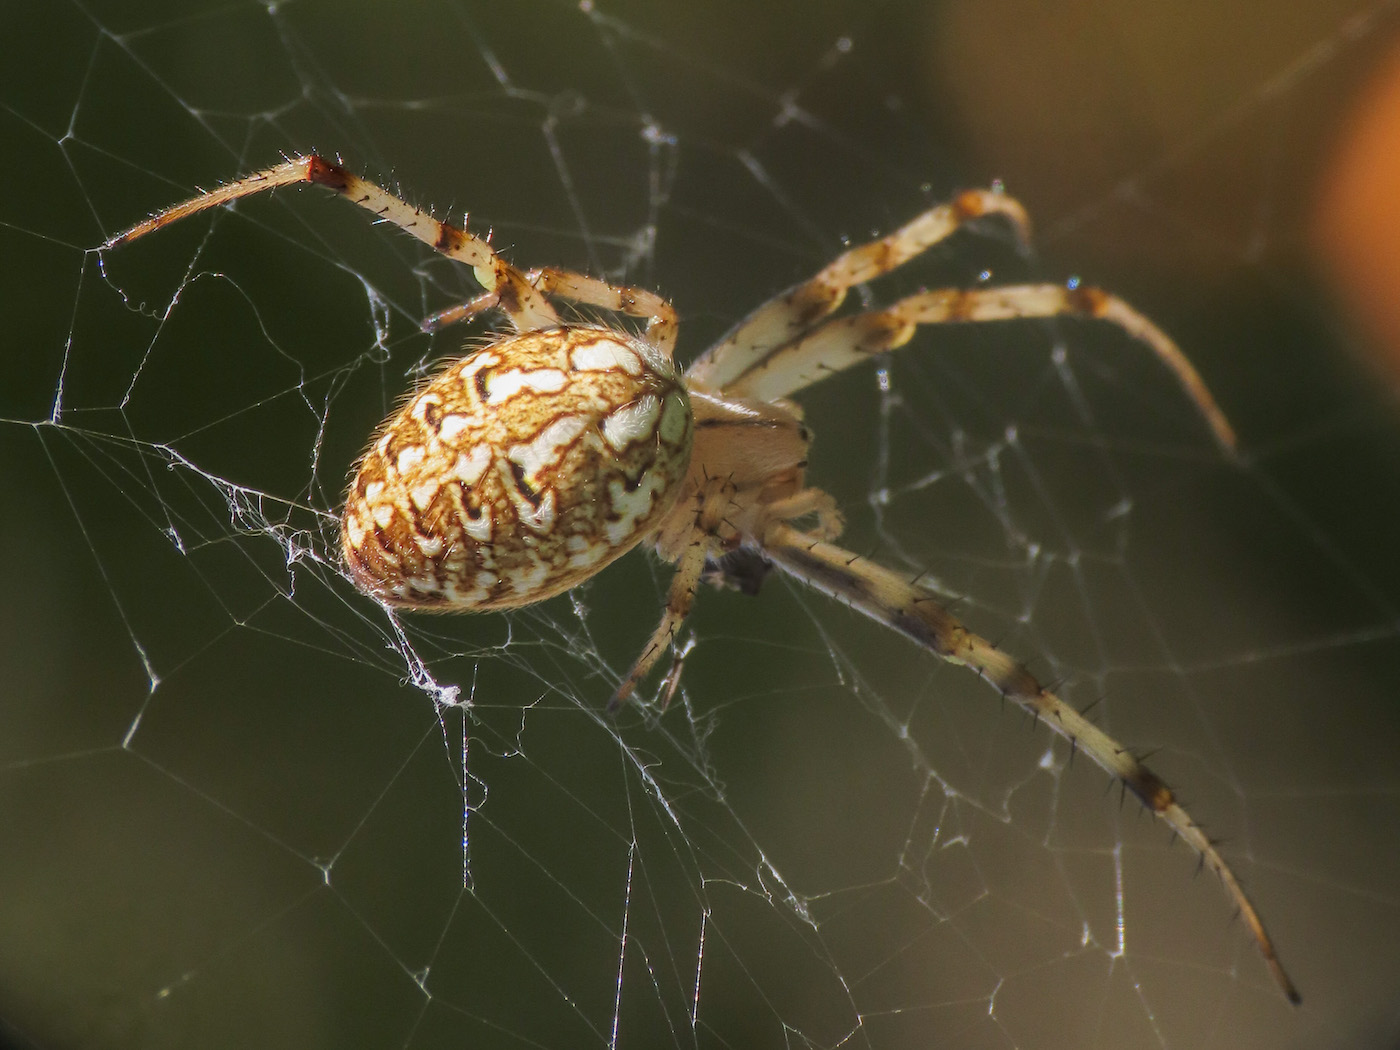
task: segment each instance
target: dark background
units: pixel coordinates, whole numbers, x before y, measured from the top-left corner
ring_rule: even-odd
[[[1400,565],[1393,542],[1400,440],[1388,382],[1321,290],[1309,216],[1349,103],[1394,37],[1390,4],[1025,3],[482,3],[0,3],[0,288],[9,378],[0,384],[4,572],[0,574],[0,1014],[16,1046],[605,1046],[1394,1046],[1400,894]],[[518,262],[562,264],[663,289],[681,310],[684,362],[763,297],[960,187],[1002,178],[1038,223],[1036,254],[1022,259],[995,226],[960,237],[871,291],[882,302],[923,285],[1080,276],[1118,291],[1175,334],[1242,433],[1243,463],[1226,462],[1162,370],[1117,334],[1069,324],[925,333],[887,368],[855,370],[801,397],[818,437],[812,476],[849,510],[848,546],[944,582],[965,616],[1151,760],[1227,845],[1306,999],[1288,1008],[1196,860],[974,678],[936,663],[813,595],[772,582],[758,599],[702,593],[682,697],[662,721],[599,710],[657,616],[667,573],[637,554],[571,596],[509,616],[388,621],[334,570],[335,517],[346,472],[374,424],[464,334],[417,335],[416,320],[473,292],[469,276],[323,195],[295,190],[100,256],[88,249],[151,210],[293,151],[323,149],[445,215],[469,211]],[[428,680],[468,696],[469,891],[462,888],[463,717],[434,708]]]

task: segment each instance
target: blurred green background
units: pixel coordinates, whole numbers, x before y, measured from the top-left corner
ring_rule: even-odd
[[[19,3],[0,1],[0,289],[10,376],[0,384],[0,478],[6,483],[0,609],[0,1037],[17,1046],[1315,1047],[1396,1045],[1400,860],[1400,560],[1394,553],[1400,427],[1386,380],[1319,288],[1309,211],[1350,101],[1394,38],[1393,4],[1256,4],[731,2]],[[389,621],[334,571],[335,516],[347,471],[377,420],[467,333],[417,334],[417,320],[474,292],[468,275],[313,190],[253,201],[100,257],[89,249],[151,210],[290,152],[319,149],[492,236],[518,263],[564,265],[661,289],[678,304],[686,361],[760,300],[960,187],[1003,179],[1038,223],[1036,253],[1023,259],[995,226],[960,236],[871,291],[880,302],[925,285],[1082,277],[1125,295],[1179,339],[1242,434],[1244,463],[1226,463],[1162,370],[1117,334],[1069,324],[923,333],[908,352],[802,395],[817,440],[811,477],[849,510],[848,546],[944,582],[968,619],[1138,747],[1218,835],[1270,924],[1306,1003],[1288,1008],[1196,860],[979,682],[774,579],[757,599],[702,593],[681,698],[663,720],[600,710],[658,613],[667,572],[637,554],[571,596],[510,616]],[[434,708],[425,678],[472,699],[471,714]]]

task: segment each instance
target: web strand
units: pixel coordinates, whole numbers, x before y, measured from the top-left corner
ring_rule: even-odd
[[[528,10],[444,0],[346,10],[303,4],[195,4],[178,17],[62,0],[8,21],[0,110],[6,188],[0,199],[11,375],[0,389],[8,515],[0,636],[0,933],[7,946],[5,1023],[41,1045],[614,1046],[1169,1048],[1392,1045],[1400,866],[1386,831],[1398,822],[1400,591],[1384,523],[1394,519],[1395,416],[1307,280],[1306,173],[1349,85],[1396,24],[1394,0],[1257,12],[1228,4],[1165,23],[1144,6],[1107,7],[1091,22],[981,4],[710,8],[545,0]],[[374,428],[444,363],[490,334],[504,260],[527,278],[515,297],[527,322],[593,320],[611,285],[637,292],[632,328],[669,324],[645,295],[677,304],[682,366],[743,322],[755,305],[918,213],[1000,176],[1038,220],[1027,250],[1014,215],[965,224],[883,283],[851,271],[839,317],[907,303],[936,314],[943,287],[995,305],[994,287],[1111,289],[1173,336],[1237,423],[1238,460],[1211,442],[1189,374],[1113,325],[1062,314],[981,326],[919,325],[909,343],[797,394],[814,436],[809,478],[838,497],[852,554],[881,563],[1027,665],[1108,765],[1149,762],[1211,831],[1163,806],[1239,904],[1191,877],[1195,860],[1084,761],[977,680],[754,562],[690,566],[702,581],[669,655],[614,718],[605,709],[667,601],[668,571],[639,553],[549,603],[487,616],[439,618],[392,612],[355,591],[337,551],[347,477]],[[313,152],[427,220],[416,242],[315,187],[297,189]],[[287,185],[273,196],[246,182],[155,237],[112,236],[155,208],[258,169]],[[1250,900],[1256,901],[1309,1003],[1291,1010],[1282,976]],[[537,281],[576,301],[553,307],[531,297]],[[448,230],[460,262],[432,250]]]

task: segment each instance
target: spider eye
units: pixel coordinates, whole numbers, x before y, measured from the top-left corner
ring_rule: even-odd
[[[668,358],[646,342],[618,331],[591,327],[568,327],[508,336],[448,366],[381,427],[357,469],[342,521],[342,551],[358,586],[385,601],[406,608],[476,611],[522,606],[569,589],[610,563],[650,533],[676,500],[689,465],[694,425],[686,389]]]

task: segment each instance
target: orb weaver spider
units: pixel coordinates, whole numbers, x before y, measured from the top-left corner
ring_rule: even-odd
[[[976,218],[1002,216],[1025,242],[1030,224],[1022,205],[997,191],[969,191],[924,212],[892,233],[844,252],[810,278],[757,307],[681,374],[671,360],[679,323],[672,303],[654,293],[551,267],[522,271],[504,260],[484,239],[428,215],[324,157],[306,154],[163,210],[106,242],[109,250],[184,218],[249,195],[300,182],[324,186],[471,269],[485,293],[424,322],[429,329],[498,309],[514,328],[447,366],[382,426],[358,465],[342,518],[343,557],[356,587],[387,605],[411,610],[486,611],[523,606],[569,590],[644,541],[675,568],[662,619],[612,698],[611,709],[625,701],[675,639],[702,579],[753,593],[774,568],[905,636],[940,659],[969,668],[1087,755],[1191,846],[1220,879],[1284,995],[1301,1001],[1249,896],[1212,841],[1184,810],[1167,784],[1117,742],[1035,679],[1024,665],[965,626],[918,582],[835,545],[843,521],[832,497],[804,482],[810,434],[789,395],[874,355],[906,344],[920,325],[1071,316],[1113,323],[1153,351],[1179,382],[1224,450],[1234,450],[1234,433],[1194,367],[1165,332],[1118,298],[1094,288],[1043,284],[922,291],[882,308],[832,318],[850,289],[896,269]],[[645,334],[561,319],[551,296],[642,319]]]

